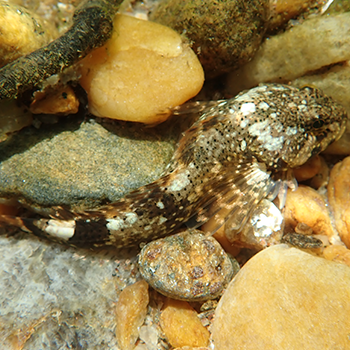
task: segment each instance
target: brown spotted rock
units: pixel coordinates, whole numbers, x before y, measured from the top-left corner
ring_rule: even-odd
[[[178,234],[154,241],[146,245],[142,250],[139,257],[140,272],[144,279],[156,290],[165,295],[176,299],[193,301],[213,299],[218,297],[232,278],[234,271],[232,263],[220,245],[214,238],[206,236],[195,230],[190,232],[186,231]]]

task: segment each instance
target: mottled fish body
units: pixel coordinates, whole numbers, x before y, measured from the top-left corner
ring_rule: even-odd
[[[116,202],[100,208],[82,213],[70,213],[57,208],[56,218],[38,220],[18,218],[2,217],[0,220],[36,234],[50,236],[76,246],[89,244],[95,246],[111,245],[117,247],[132,246],[171,234],[186,222],[193,227],[197,227],[213,217],[215,221],[214,231],[230,218],[230,225],[239,231],[251,212],[262,199],[275,197],[285,184],[293,183],[291,169],[302,165],[312,156],[322,151],[331,143],[340,137],[345,129],[347,117],[343,107],[316,89],[308,87],[301,89],[279,84],[266,84],[241,93],[234,98],[209,103],[196,123],[185,132],[169,165],[161,178],[132,192]],[[221,214],[223,209],[226,214],[224,218]]]

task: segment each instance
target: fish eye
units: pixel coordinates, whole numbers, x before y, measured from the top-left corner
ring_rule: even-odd
[[[324,124],[323,120],[316,120],[313,124],[313,128],[317,129],[322,127]]]

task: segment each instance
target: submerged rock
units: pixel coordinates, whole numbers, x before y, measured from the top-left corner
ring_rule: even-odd
[[[267,27],[270,9],[270,2],[265,0],[255,0],[243,1],[239,0],[229,1],[223,1],[199,0],[185,2],[181,0],[169,0],[160,2],[159,4],[151,14],[149,19],[171,27],[181,34],[184,34],[190,41],[194,50],[198,55],[208,78],[212,77],[240,67],[247,62],[253,57],[261,42],[264,34]]]
[[[224,350],[229,349],[282,349],[287,350],[302,349],[306,350],[317,349],[350,349],[349,336],[350,320],[348,316],[350,311],[349,299],[350,295],[350,268],[345,265],[328,261],[293,248],[289,248],[285,245],[278,245],[262,251],[249,260],[229,285],[216,310],[216,314],[212,329],[212,335],[216,349]]]
[[[139,257],[139,264],[142,277],[156,290],[165,295],[176,299],[192,301],[214,299],[218,297],[222,292],[239,268],[238,262],[235,269],[227,255],[220,245],[214,238],[203,235],[200,231],[194,230],[186,231],[161,239],[156,240],[146,245],[142,250]]]
[[[143,129],[138,125],[133,125],[129,123],[107,122],[102,120],[100,124],[93,120],[83,122],[77,117],[62,120],[60,124],[42,126],[39,131],[32,127],[22,131],[0,144],[0,197],[9,198],[16,198],[28,205],[40,208],[58,205],[65,205],[70,207],[74,210],[96,207],[110,201],[115,201],[132,190],[153,181],[158,178],[166,166],[174,151],[174,147],[180,131],[171,123],[155,129]]]

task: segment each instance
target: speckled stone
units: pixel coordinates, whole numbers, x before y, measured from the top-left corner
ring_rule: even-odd
[[[238,272],[239,266],[237,262],[235,268],[225,252],[217,241],[213,238],[204,235],[197,230],[187,231],[161,239],[156,240],[146,245],[142,250],[139,256],[139,264],[142,277],[156,290],[165,295],[175,299],[194,301],[213,299],[217,298],[229,282],[234,274]]]
[[[214,76],[239,67],[250,60],[254,55],[261,42],[267,26],[269,16],[270,2],[266,0],[257,0],[241,1],[242,0],[226,1],[197,0],[193,1],[170,0],[159,2],[159,4],[150,15],[150,19],[165,25],[169,26],[180,33],[185,35],[189,39],[203,66],[207,77]]]
[[[325,260],[294,248],[289,248],[285,245],[278,245],[262,251],[248,261],[227,288],[217,307],[212,330],[212,335],[216,350],[246,349],[293,350],[298,349],[309,350],[320,349],[324,350],[345,349],[350,349],[349,331],[350,327],[350,320],[349,316],[350,308],[350,268],[345,265]]]
[[[115,333],[116,321],[116,311],[115,304],[118,299],[118,295],[125,286],[134,282],[138,278],[136,260],[131,254],[125,255],[108,252],[94,252],[83,250],[78,250],[38,239],[30,235],[19,233],[10,238],[0,234],[0,258],[1,262],[0,277],[0,348],[10,350],[21,349],[25,350],[40,349],[88,349],[115,350],[119,349]]]
[[[171,123],[160,126],[154,129],[142,129],[140,125],[128,123],[109,121],[99,123],[93,120],[82,122],[76,117],[67,119],[55,125],[44,125],[38,130],[33,127],[27,128],[0,144],[0,197],[10,198],[15,197],[26,203],[34,203],[39,207],[48,207],[56,205],[67,205],[77,210],[100,205],[107,202],[116,200],[132,190],[153,181],[158,178],[172,156],[179,132],[178,128]]]

